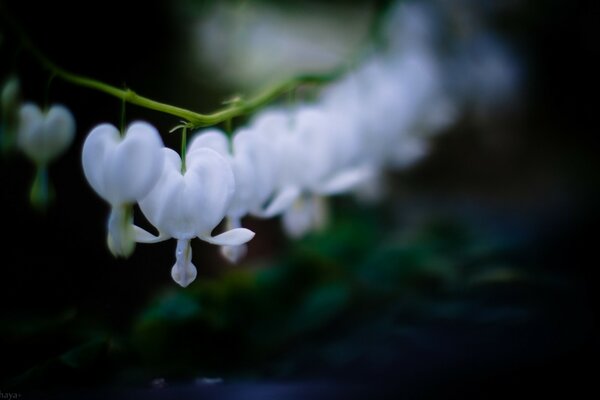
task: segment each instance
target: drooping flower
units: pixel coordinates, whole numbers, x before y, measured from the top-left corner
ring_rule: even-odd
[[[132,205],[147,195],[157,182],[161,175],[163,163],[162,149],[163,144],[158,132],[152,125],[144,122],[135,122],[128,127],[123,138],[120,134],[119,130],[111,124],[101,124],[94,128],[85,140],[82,153],[82,162],[85,176],[92,187],[100,196],[110,204],[111,212],[108,221],[108,231],[107,240],[108,246],[114,256],[129,257],[135,248],[135,235],[133,225],[133,214]]]
[[[155,236],[136,226],[136,241],[143,243],[153,243],[173,238],[177,239],[176,262],[171,271],[172,279],[184,288],[196,278],[196,269],[191,261],[192,253],[190,242],[195,237],[210,243],[223,246],[236,246],[247,242],[255,235],[252,231],[242,228],[232,229],[213,237],[211,233],[224,217],[233,197],[235,186],[234,176],[228,161],[218,153],[208,148],[196,149],[186,155],[186,170],[182,172],[181,159],[177,153],[170,149],[164,148],[162,152],[164,164],[160,179],[151,191],[138,203],[146,218],[157,228],[159,235]]]
[[[323,208],[324,199],[313,199],[312,196],[323,196],[344,193],[370,177],[371,167],[358,163],[360,150],[359,133],[341,112],[329,112],[325,109],[313,106],[296,108],[288,117],[288,121],[285,125],[277,119],[272,119],[273,123],[277,123],[283,130],[271,133],[280,135],[276,140],[279,165],[277,165],[277,189],[273,200],[262,214],[265,218],[284,213],[283,227],[290,236],[297,237],[324,224],[326,213],[318,211]],[[267,128],[264,132],[272,132]]]
[[[20,110],[20,117],[18,135],[18,145],[25,154],[39,166],[46,166],[65,151],[72,142],[75,134],[75,121],[73,116],[67,108],[61,105],[54,105],[49,108],[47,112],[42,112],[38,106],[32,103],[25,103]]]
[[[72,142],[75,134],[75,121],[73,116],[67,108],[61,105],[53,105],[45,112],[41,111],[38,106],[32,103],[26,103],[19,109],[19,121],[17,133],[17,146],[36,164],[36,175],[30,193],[30,199],[33,205],[43,209],[51,199],[52,192],[47,173],[48,165],[65,151]]]
[[[272,156],[265,138],[249,128],[237,131],[232,140],[231,152],[229,148],[229,141],[223,132],[215,129],[210,129],[195,136],[189,147],[188,154],[192,155],[199,149],[208,148],[217,152],[228,161],[233,171],[235,182],[235,188],[231,202],[226,212],[228,229],[241,228],[241,218],[251,212],[259,212],[273,191],[275,182],[275,170]],[[223,246],[220,251],[231,262],[236,263],[247,253],[246,244],[235,246]]]
[[[303,194],[295,200],[290,208],[282,215],[282,224],[285,231],[291,238],[299,238],[312,231],[317,231],[325,227],[328,217],[328,205],[325,197],[316,195]]]

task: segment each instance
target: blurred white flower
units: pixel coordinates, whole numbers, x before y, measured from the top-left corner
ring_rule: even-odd
[[[17,146],[36,164],[36,174],[30,192],[30,200],[33,206],[39,209],[44,209],[53,198],[53,191],[48,176],[48,165],[65,151],[72,142],[75,134],[75,121],[73,116],[67,108],[61,105],[54,105],[46,112],[41,111],[38,106],[32,103],[26,103],[20,107],[19,112],[17,131]]]
[[[216,129],[210,129],[197,134],[192,141],[188,149],[188,156],[193,157],[196,151],[207,148],[214,150],[228,161],[232,169],[234,176],[235,186],[232,198],[226,213],[228,227],[232,229],[241,227],[241,219],[251,211],[259,212],[273,191],[275,171],[268,144],[263,136],[258,135],[252,129],[244,129],[239,131],[234,135],[230,151],[229,141],[223,132]],[[221,253],[231,262],[236,263],[246,254],[247,250],[245,245],[237,246],[224,246]]]
[[[352,116],[316,105],[300,107],[290,112],[289,121],[279,133],[277,149],[280,159],[280,164],[277,169],[278,175],[278,185],[275,198],[263,214],[268,217],[283,213],[285,230],[296,236],[307,232],[309,227],[323,224],[325,220],[321,218],[319,224],[314,224],[314,214],[304,203],[312,204],[312,197],[340,194],[350,190],[370,177],[372,170],[370,166],[360,163],[359,156],[361,152],[360,134],[353,122]],[[287,230],[286,220],[294,221],[290,224],[304,227]],[[289,212],[292,216],[286,216]]]
[[[299,238],[310,232],[321,230],[326,225],[328,218],[328,208],[326,199],[322,196],[312,195],[302,195],[295,200],[291,207],[288,208],[282,217],[282,223],[284,230],[290,238]]]
[[[73,140],[75,133],[75,119],[69,110],[65,107],[61,105],[54,105],[49,108],[47,112],[42,112],[38,106],[32,103],[26,103],[21,108],[19,114],[20,118],[19,123],[17,143],[21,150],[32,160],[39,166],[46,166],[60,155],[65,152]]]

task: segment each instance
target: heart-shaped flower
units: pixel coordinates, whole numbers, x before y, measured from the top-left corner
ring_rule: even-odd
[[[150,124],[143,122],[135,122],[128,127],[124,136],[120,135],[119,130],[111,124],[102,124],[94,128],[87,137],[83,146],[82,159],[84,173],[92,188],[104,199],[113,206],[135,202],[147,195],[159,178],[162,170],[163,157],[161,151],[163,144],[158,131]]]
[[[36,164],[36,175],[31,188],[30,195],[31,202],[36,208],[44,209],[52,199],[53,193],[47,170],[49,163],[65,152],[73,140],[75,133],[75,121],[70,111],[62,105],[54,105],[46,112],[42,112],[37,105],[29,102],[20,107],[18,116],[17,139],[17,146]]]
[[[164,165],[160,179],[146,197],[139,202],[140,207],[145,216],[159,230],[159,236],[154,236],[136,226],[136,238],[138,242],[152,243],[172,238],[178,239],[176,255],[176,262],[172,269],[172,277],[180,285],[184,287],[190,284],[196,277],[196,269],[191,260],[190,240],[196,237],[213,244],[222,245],[240,245],[250,240],[255,235],[252,231],[242,228],[233,229],[214,237],[210,234],[224,217],[233,197],[235,186],[234,176],[228,161],[216,151],[206,148],[197,149],[187,154],[185,171],[181,172],[181,159],[174,150],[163,148]]]
[[[275,196],[262,215],[268,217],[284,213],[284,229],[293,237],[297,237],[323,224],[325,219],[325,213],[319,211],[322,207],[313,207],[313,204],[322,204],[324,199],[312,200],[313,195],[330,195],[346,192],[370,177],[372,167],[357,163],[360,151],[359,132],[347,122],[348,117],[339,112],[332,112],[327,108],[312,106],[298,107],[288,117],[289,122],[285,125],[274,119],[272,124],[278,123],[280,128],[277,148],[280,159],[278,167],[278,186]]]
[[[108,247],[114,255],[127,257],[133,252],[135,244],[132,204],[140,200],[147,195],[157,182],[162,172],[163,158],[161,151],[163,144],[158,132],[153,126],[144,122],[135,122],[129,126],[123,138],[120,134],[119,130],[111,124],[101,124],[94,128],[85,140],[82,153],[82,162],[85,176],[92,187],[99,195],[111,205],[111,213],[108,223]]]
[[[233,138],[230,152],[229,147],[229,141],[223,132],[215,129],[210,129],[196,135],[188,148],[188,154],[193,155],[196,151],[207,148],[216,151],[228,161],[233,171],[235,182],[235,188],[231,202],[227,211],[227,225],[229,229],[239,228],[241,224],[241,218],[250,212],[258,212],[273,192],[275,181],[275,169],[273,163],[273,158],[265,137],[257,134],[254,130],[246,129],[238,131]],[[247,250],[245,245],[222,247],[221,252],[229,261],[236,263],[244,256]]]
[[[70,111],[65,107],[61,105],[52,105],[47,112],[42,112],[37,105],[30,103],[26,103],[21,108],[19,114],[19,125],[17,142],[22,151],[39,166],[46,166],[52,161],[66,150],[72,142],[75,134],[75,121]]]

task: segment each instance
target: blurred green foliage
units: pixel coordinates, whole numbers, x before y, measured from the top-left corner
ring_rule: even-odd
[[[178,377],[213,375],[239,376],[283,375],[293,373],[307,356],[333,363],[359,356],[364,349],[362,342],[368,330],[379,332],[394,328],[398,321],[376,322],[389,316],[390,309],[401,310],[405,315],[422,313],[422,308],[435,299],[442,301],[464,289],[467,277],[480,270],[474,266],[479,260],[487,262],[495,250],[485,239],[472,235],[466,227],[452,221],[434,220],[418,226],[406,227],[397,232],[385,228],[385,217],[375,210],[354,207],[340,211],[327,229],[293,244],[274,261],[244,265],[216,280],[201,280],[185,291],[175,289],[157,298],[137,320],[132,331],[131,342],[143,361],[154,373]]]
[[[4,387],[46,387],[72,381],[76,377],[79,382],[92,384],[113,378],[116,382],[147,381],[156,376],[172,379],[186,379],[201,376],[222,376],[233,378],[283,377],[303,372],[316,359],[326,366],[342,365],[363,356],[383,358],[386,352],[374,353],[373,344],[378,336],[405,332],[415,320],[433,312],[452,317],[461,312],[460,303],[457,310],[454,300],[481,286],[513,284],[524,276],[516,269],[501,262],[502,249],[489,238],[454,220],[433,218],[392,230],[386,211],[340,202],[328,228],[296,242],[291,242],[273,259],[247,262],[216,279],[200,279],[186,290],[170,285],[168,290],[157,295],[124,332],[109,328],[112,322],[91,320],[71,312],[41,320],[24,319],[20,322],[2,323],[1,340],[21,346],[39,346],[39,358],[14,369],[26,371],[3,382]]]

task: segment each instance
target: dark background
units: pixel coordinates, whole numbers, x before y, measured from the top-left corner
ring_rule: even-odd
[[[328,366],[304,354],[287,375],[263,360],[253,375],[225,365],[213,372],[227,379],[228,373],[251,383],[238,393],[235,386],[200,388],[208,396],[258,396],[272,379],[301,383],[283,390],[286,396],[320,392],[304,382],[345,382],[349,380],[370,382],[376,394],[394,396],[386,388],[407,388],[414,394],[450,396],[464,394],[508,395],[552,393],[559,389],[574,393],[592,385],[597,361],[596,319],[594,306],[598,211],[598,160],[596,142],[597,70],[591,61],[598,55],[598,6],[557,0],[542,2],[518,1],[494,18],[491,25],[516,49],[528,71],[519,105],[498,111],[482,120],[467,110],[456,125],[435,140],[431,156],[410,171],[393,175],[392,197],[383,204],[364,213],[378,216],[383,227],[392,222],[413,226],[423,219],[450,220],[488,232],[511,244],[500,257],[503,262],[529,268],[540,280],[491,287],[463,300],[485,314],[490,306],[518,304],[532,311],[523,324],[497,323],[484,330],[470,319],[421,318],[429,312],[412,310],[411,319],[420,321],[410,340],[383,340],[381,352],[396,355],[394,359],[374,355],[370,361]],[[34,169],[21,155],[11,154],[0,159],[0,172],[3,239],[0,266],[0,390],[27,394],[28,390],[61,392],[75,387],[94,388],[101,393],[116,386],[148,388],[153,378],[167,376],[185,387],[172,386],[185,394],[186,373],[164,372],[160,357],[150,360],[128,351],[76,373],[40,373],[41,378],[15,382],[14,378],[69,350],[81,335],[71,330],[108,331],[117,336],[131,337],[132,322],[159,294],[177,291],[169,277],[175,242],[139,246],[131,260],[114,260],[105,247],[105,223],[109,209],[85,182],[80,165],[80,152],[86,132],[101,121],[118,124],[121,107],[119,100],[54,79],[48,92],[50,101],[67,104],[77,118],[77,137],[70,151],[51,166],[50,175],[57,192],[56,203],[43,214],[31,209],[27,196]],[[235,88],[214,88],[208,76],[193,85],[172,66],[187,62],[182,43],[189,21],[167,2],[109,2],[1,2],[3,17],[16,21],[44,53],[64,68],[119,86],[125,85],[151,98],[201,111],[211,111]],[[49,75],[24,52],[18,52],[14,35],[2,19],[2,78],[17,72],[25,99],[43,103]],[[277,221],[249,221],[249,225],[264,237],[251,243],[250,261],[269,259],[300,259],[298,251],[313,242],[295,243],[284,238]],[[200,280],[217,285],[222,276],[235,269],[220,260],[217,249],[203,243],[194,243],[194,257]],[[177,119],[128,105],[127,120],[147,119],[164,132],[177,123]],[[341,215],[362,215],[362,207],[346,199],[335,199]],[[344,384],[323,390],[328,396],[349,395]],[[381,336],[359,335],[359,340],[377,342]],[[165,144],[177,147],[178,138],[165,136]],[[354,325],[347,317],[347,330],[354,332],[364,319]],[[302,335],[288,346],[304,348]],[[338,329],[325,329],[334,343]],[[295,352],[291,350],[273,358],[280,361]],[[47,324],[60,324],[47,335]],[[440,303],[451,304],[451,298],[442,297]],[[136,370],[130,376],[117,371]],[[358,6],[374,7],[366,1]]]

